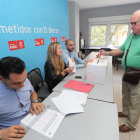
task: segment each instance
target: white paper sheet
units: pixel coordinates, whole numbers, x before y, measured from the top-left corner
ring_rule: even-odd
[[[77,100],[81,105],[85,105],[87,98],[88,94],[86,93],[75,91],[67,90],[63,90],[61,94],[60,95],[60,96],[67,95],[74,95]]]
[[[30,114],[28,115],[23,119],[21,120],[21,124],[22,123],[27,126],[32,127],[33,125],[37,120],[37,115],[35,113],[34,115]],[[39,114],[38,118],[40,116]]]
[[[84,112],[83,108],[73,95],[67,95],[67,94],[63,96],[58,96],[51,99],[57,108],[59,110],[61,114],[66,115],[71,113],[75,113]]]
[[[38,119],[36,118],[40,116],[33,115],[33,116],[30,114],[25,117],[21,122],[23,124],[27,126],[31,126],[31,128],[44,135],[50,138],[52,138],[59,126],[64,118],[65,117],[61,114],[59,112],[48,109],[48,110],[45,111],[42,116]],[[32,123],[33,125],[31,125]],[[34,121],[34,124],[33,123]]]
[[[70,57],[68,57],[69,63],[69,67],[74,67],[73,72],[76,73],[76,68],[75,61],[73,62]]]

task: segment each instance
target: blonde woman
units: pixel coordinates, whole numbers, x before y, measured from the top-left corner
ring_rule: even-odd
[[[61,47],[60,43],[56,42],[54,42],[50,44],[48,48],[47,55],[47,62],[46,60],[44,68],[45,70],[45,81],[48,85],[48,88],[51,93],[52,91],[52,90],[59,82],[63,80],[63,79],[67,74],[72,72],[74,67],[70,67],[68,68],[65,66],[63,61],[61,57],[62,55],[62,51],[63,51]]]

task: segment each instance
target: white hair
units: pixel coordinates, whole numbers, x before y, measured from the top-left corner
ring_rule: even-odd
[[[139,9],[137,10],[132,14],[138,13],[136,12],[140,12],[140,9]]]

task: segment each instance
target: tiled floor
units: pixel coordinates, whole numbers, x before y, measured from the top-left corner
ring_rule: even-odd
[[[122,92],[121,94],[122,86],[122,76],[124,72],[124,71],[121,66],[120,64],[118,71],[115,70],[117,69],[113,67],[113,74],[114,90],[114,103],[117,104],[118,108],[118,111],[122,111]],[[135,131],[131,131],[127,133],[121,133],[120,131],[120,140],[140,140],[140,119],[139,122],[136,127],[136,130]],[[121,125],[125,123],[126,118],[119,118],[119,125]]]

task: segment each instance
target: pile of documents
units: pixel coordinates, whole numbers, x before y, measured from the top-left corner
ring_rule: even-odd
[[[46,107],[46,108],[41,114],[37,116],[36,114],[32,115],[31,114],[27,115],[21,122],[21,124],[25,129],[27,131],[29,131],[31,129],[32,129],[50,138],[52,138],[55,133],[60,125],[64,118],[67,114],[84,112],[84,108],[80,105],[84,105],[86,103],[87,95],[89,94],[85,93],[76,91],[64,90],[63,90],[61,94],[59,96],[52,98],[52,100],[55,105],[59,111],[59,112],[49,109],[49,107]]]
[[[85,103],[87,96],[87,94],[85,93],[74,91],[67,90],[63,90],[61,94],[59,94],[61,95],[53,98],[52,99],[52,100],[55,105],[60,112],[60,113],[64,115],[64,116],[71,113],[75,113],[84,112],[83,107],[79,104],[81,104]]]

